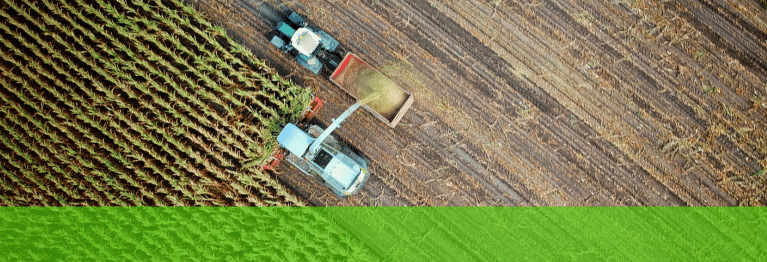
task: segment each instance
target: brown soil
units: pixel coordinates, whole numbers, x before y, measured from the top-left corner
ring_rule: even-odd
[[[764,191],[767,181],[767,135],[767,13],[757,1],[738,0],[626,1],[458,1],[392,0],[370,1],[301,1],[281,3],[298,11],[339,40],[341,45],[378,69],[393,65],[401,73],[387,75],[415,97],[415,102],[396,128],[389,128],[363,111],[348,119],[336,134],[371,158],[371,178],[360,194],[339,201],[317,181],[282,163],[279,178],[314,205],[453,205],[457,206],[516,205],[692,205],[767,205]],[[327,102],[317,118],[328,123],[355,101],[323,75],[315,76],[270,45],[264,36],[278,17],[267,11],[279,5],[271,1],[189,0],[262,58],[299,84],[310,86]]]

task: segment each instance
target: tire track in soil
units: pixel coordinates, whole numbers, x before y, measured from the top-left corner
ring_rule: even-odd
[[[560,114],[571,115],[570,111],[566,109],[561,105],[555,102],[551,102],[545,106],[555,109],[552,110]],[[435,24],[444,25],[445,30],[449,30],[460,31],[462,27],[448,21],[440,21],[433,23]],[[535,105],[543,104],[539,102],[537,104],[535,100],[541,101],[542,99],[534,96],[526,95],[525,98],[532,100]],[[500,64],[504,62],[497,62],[499,58],[496,56],[490,56],[487,60],[495,61],[496,64]],[[522,90],[512,83],[511,86],[515,87],[515,91],[519,91],[524,94],[530,92],[524,92],[527,90]],[[485,47],[475,39],[472,39],[478,43],[469,46],[476,47]],[[459,33],[451,32],[451,33],[463,36],[468,33],[463,32]],[[483,50],[476,53],[492,53],[492,51],[487,51]],[[544,96],[544,100],[554,100],[549,97]],[[494,66],[492,65],[487,68],[500,68],[496,65]],[[545,112],[552,116],[557,116],[549,112]],[[511,77],[507,75],[503,78],[510,79]],[[637,183],[629,182],[625,184],[635,184]],[[417,41],[415,42],[421,43],[421,41]],[[633,190],[631,191],[637,192],[637,190]],[[543,110],[544,112],[547,110]]]
[[[650,65],[651,61],[656,61],[662,56],[659,49],[640,41],[634,42],[633,49],[642,55],[635,57],[634,64],[628,64],[629,70],[639,73],[646,81],[642,81],[647,86],[653,87],[652,90],[637,88],[631,90],[630,99],[646,112],[650,113],[663,126],[671,126],[671,132],[678,137],[688,136],[691,130],[702,130],[708,128],[709,122],[698,117],[694,109],[681,101],[678,97],[674,97],[670,92],[662,92],[661,87],[675,86],[682,85],[682,82],[665,74],[657,74]],[[720,199],[729,204],[734,204],[731,198],[714,185],[709,176],[711,172],[705,174],[698,174],[681,178],[682,184],[695,186],[688,186],[691,196],[710,195],[714,198]],[[684,117],[680,120],[693,119],[692,123],[679,125],[676,121],[666,121],[660,116],[660,112],[650,105],[664,104],[680,108]],[[600,21],[615,21],[615,17],[603,18],[597,10],[608,8],[600,3],[592,3],[596,6],[589,5],[584,7]],[[616,45],[623,49],[631,50],[632,46],[612,41],[602,31],[594,33],[611,44],[605,46],[615,50],[611,45]],[[618,79],[625,83],[629,80],[630,75],[620,73],[627,70],[613,69],[609,72],[616,72]],[[660,131],[656,126],[655,131],[648,129],[641,130],[642,135],[651,139],[656,136],[652,133]],[[683,56],[684,54],[681,50],[671,47],[668,53]],[[696,198],[697,203],[709,203],[712,201]],[[696,105],[702,103],[694,97],[690,97]],[[705,190],[701,191],[699,186],[705,186]],[[658,92],[665,93],[658,97]],[[660,107],[661,110],[669,107]],[[650,77],[651,72],[655,77]],[[663,146],[656,143],[657,147]],[[641,21],[639,17],[634,18]],[[683,163],[678,166],[687,165]]]
[[[475,184],[478,182],[474,181],[470,181],[473,179],[469,176],[468,178],[463,178],[468,176],[464,176],[457,179],[460,181],[465,183],[461,183],[463,184]],[[469,166],[465,163],[465,160],[460,160],[462,159],[457,160],[453,159],[450,161],[445,161],[453,164],[450,165],[467,166]],[[416,114],[413,112],[417,112],[421,110],[418,109],[418,104],[416,104],[411,110],[408,114]],[[446,203],[459,204],[465,205],[469,203],[468,202],[448,202]],[[420,179],[416,179],[413,184],[416,184],[420,182],[422,184],[424,179]],[[340,130],[339,132],[343,137],[344,135],[344,130]],[[432,148],[437,148],[441,145],[432,145],[431,144]],[[432,195],[441,196],[445,196],[445,194],[440,194],[438,195],[434,194]],[[346,124],[346,126],[353,126],[356,124]],[[429,196],[428,192],[424,192],[428,194],[420,193],[420,194]],[[399,129],[395,129],[394,131],[399,133]],[[435,116],[429,116],[429,118],[435,118]],[[434,161],[434,159],[430,159],[430,161]],[[349,136],[354,136],[354,133]],[[404,175],[402,174],[398,174],[399,176]],[[485,203],[485,205],[489,204],[490,203]],[[354,119],[353,119],[349,121],[354,121]],[[375,124],[379,126],[381,125],[379,124]],[[509,204],[509,202],[506,203]],[[375,163],[375,158],[374,161]],[[472,197],[467,197],[470,198]]]
[[[471,176],[475,179],[478,179],[483,186],[492,190],[495,195],[506,198],[505,203],[508,205],[513,203],[512,198],[518,201],[528,202],[527,197],[521,195],[515,190],[508,186],[504,179],[496,175],[483,179],[479,174],[488,174],[481,169],[486,169],[477,163],[478,158],[467,157],[467,153],[460,150],[452,152],[450,156],[458,156],[460,161],[458,164],[465,172],[472,172]],[[460,72],[465,72],[464,67],[458,63],[449,59],[450,55],[447,51],[443,51],[433,39],[440,39],[442,42],[449,38],[450,33],[445,33],[440,36],[432,37],[432,39],[426,38],[425,34],[422,35],[417,29],[403,32],[418,45],[431,55],[436,55],[439,62],[446,65],[455,71],[447,76],[454,75]],[[488,88],[479,90],[484,96],[467,99],[464,96],[473,94],[469,93],[460,93],[464,90],[456,89],[445,90],[453,94],[454,98],[465,104],[460,107],[464,108],[467,107],[476,109],[482,107],[471,101],[489,101],[491,96],[495,95],[493,91]],[[411,3],[400,3],[380,2],[374,5],[381,6],[390,5],[389,10],[406,9],[412,11],[423,11],[417,8],[398,8],[393,6],[398,5],[406,5]],[[398,19],[393,12],[389,12],[384,8],[379,8],[380,15],[389,21],[394,21]],[[488,86],[488,84],[475,78],[466,79],[472,87],[479,87]],[[418,15],[415,20],[431,19],[422,13],[411,13],[411,15]],[[496,117],[485,114],[478,118],[491,120]],[[469,150],[471,155],[476,156],[482,154],[475,150]],[[430,6],[422,3],[420,6],[429,10]],[[467,44],[456,44],[455,47],[463,47]],[[495,190],[496,186],[504,191],[499,191]],[[523,187],[521,191],[531,192]],[[460,136],[456,139],[463,140],[463,137]],[[370,6],[371,9],[377,6]],[[452,46],[443,44],[443,46]],[[438,31],[442,31],[441,27]],[[434,28],[427,28],[430,30]],[[454,50],[451,52],[458,52]]]
[[[641,56],[634,57],[631,64],[625,62],[612,64],[607,66],[613,74],[613,79],[619,80],[613,85],[617,86],[621,83],[631,83],[638,80],[644,86],[651,87],[651,89],[641,88],[623,89],[624,92],[630,92],[629,99],[646,111],[652,113],[653,111],[641,97],[654,98],[658,96],[649,91],[657,92],[661,90],[661,86],[669,86],[672,80],[667,78],[650,76],[645,61],[654,59],[652,57],[645,59],[645,57],[654,55],[640,47],[638,52]],[[614,46],[624,50],[632,50],[628,46],[607,37],[601,32],[590,32],[583,26],[581,30],[574,30],[582,34],[580,38],[589,38],[588,42],[593,43],[590,47],[582,47],[580,51],[592,49],[595,54],[606,54],[612,59],[619,61],[622,57]],[[662,163],[648,163],[639,171],[644,175],[654,179],[650,183],[658,186],[672,188],[683,188],[682,192],[677,189],[678,194],[684,195],[688,204],[698,205],[702,202],[691,192],[691,188],[684,189],[683,184],[674,178],[657,178],[647,173],[646,168],[658,170],[662,173],[669,173],[672,167],[667,167]],[[708,124],[703,120],[698,118],[692,108],[682,103],[679,99],[669,96],[663,96],[659,98],[666,98],[659,101],[654,99],[651,104],[668,104],[663,109],[667,111],[671,109],[680,111],[674,114],[686,116],[685,120],[690,119],[694,120],[692,125],[697,125],[697,128],[704,128]],[[552,17],[573,19],[562,10],[576,8],[565,6],[560,8],[554,4],[556,8],[558,15]],[[645,121],[638,122],[630,117],[622,119],[629,122],[629,126],[634,126],[652,123]],[[635,130],[646,137],[654,136],[650,129]],[[591,10],[590,14],[601,14],[595,9],[590,9],[587,5],[586,10]],[[575,20],[557,24],[574,24]],[[602,20],[599,15],[595,15],[597,20]],[[667,182],[661,183],[658,179],[663,179]],[[608,104],[612,102],[600,101]],[[680,131],[680,127],[673,130]],[[641,43],[634,43],[640,46]],[[667,185],[670,181],[672,184]]]
[[[767,38],[767,33],[765,33],[733,13],[733,10],[728,10],[720,5],[709,0],[700,0],[695,3],[693,3],[688,0],[677,1],[664,3],[668,9],[674,9],[680,14],[689,22],[694,25],[697,30],[701,32],[711,41],[721,48],[727,51],[729,55],[736,58],[747,66],[747,68],[760,77],[763,82],[767,82]]]
[[[558,152],[560,155],[566,158],[570,161],[572,162],[573,161],[572,154],[568,153],[562,153],[562,149],[559,149]],[[599,184],[600,186],[604,186],[604,184],[600,183],[598,178],[597,179],[590,181],[588,183]],[[589,165],[587,162],[587,164],[576,167],[579,169],[584,170],[585,167]],[[582,157],[586,155],[588,153],[581,149],[579,153],[586,153],[579,156],[577,157]],[[555,127],[551,126],[548,128],[552,128],[552,130],[556,130]],[[536,103],[533,99],[533,103],[537,105],[540,105],[540,103]],[[585,199],[590,199],[594,196],[592,195],[593,196],[589,196]],[[512,53],[507,51],[509,50],[504,50],[504,53]],[[590,175],[593,180],[595,177],[594,175]],[[592,172],[590,171],[586,174],[591,174]],[[588,186],[580,185],[583,187],[587,187]],[[546,118],[541,118],[539,119],[543,120]],[[536,86],[536,88],[541,88],[537,86]],[[558,118],[563,115],[561,115],[556,118]],[[583,180],[584,182],[584,178],[580,178]],[[532,85],[535,86],[534,82]],[[528,81],[529,83],[529,79],[527,79]],[[593,169],[589,169],[592,170],[593,172]]]
[[[716,188],[712,188],[712,190],[720,192],[719,193],[720,197],[724,198],[725,199],[728,197],[722,197],[721,194],[722,192]],[[705,180],[708,179],[704,177],[701,179]],[[691,199],[695,200],[695,199],[694,195]],[[710,181],[710,179],[706,180],[709,181]],[[696,122],[700,122],[702,121],[698,121]],[[703,123],[705,123],[704,121]],[[700,203],[699,201],[698,203]],[[730,203],[732,203],[731,201]]]
[[[720,81],[722,69],[712,70],[707,69],[712,67],[717,68],[720,63],[714,62],[707,65],[694,60],[686,54],[684,49],[693,48],[701,48],[701,46],[695,47],[696,43],[693,43],[693,47],[689,47],[690,42],[680,46],[672,45],[667,45],[669,51],[668,54],[677,56],[682,63],[685,63],[704,75],[701,80],[705,79],[718,86],[727,95],[719,98],[721,102],[729,104],[733,103],[743,105],[748,103],[737,93],[731,92],[732,87],[727,85],[726,82]],[[717,186],[714,185],[712,178],[716,178],[723,168],[719,160],[713,161],[711,157],[703,157],[705,161],[710,163],[710,167],[705,167],[692,170],[696,174],[692,176],[682,176],[686,183],[694,186],[689,187],[698,195],[702,195],[711,194],[715,197],[721,199],[726,203],[730,205],[736,204],[735,200],[725,193]],[[687,85],[691,83],[699,83],[699,79],[678,79],[672,76],[663,71],[657,70],[657,67],[651,67],[652,63],[664,54],[653,54],[653,51],[661,53],[662,48],[654,48],[650,45],[657,42],[651,42],[643,41],[636,44],[637,48],[647,59],[642,59],[637,63],[643,71],[651,72],[673,86]],[[700,129],[695,128],[696,133],[700,130],[710,129],[710,124],[717,125],[717,123],[721,123],[721,119],[713,119],[706,117],[706,119],[697,118],[695,122],[701,123]],[[703,96],[698,96],[693,93],[687,93],[686,95],[692,101],[691,105],[706,105],[710,99]],[[714,46],[710,44],[704,38],[701,42],[705,51],[710,52],[721,61],[728,59],[717,54],[717,50],[707,46]],[[764,120],[764,115],[752,114],[751,117]],[[708,192],[700,191],[696,185],[700,187],[705,187]],[[682,160],[688,162],[678,166],[685,166],[692,161],[688,160]],[[732,164],[737,165],[740,161],[734,160]],[[646,13],[655,11],[652,10],[642,10]],[[686,136],[695,135],[688,131]],[[677,137],[682,137],[684,136],[674,132]],[[649,24],[644,30],[651,30]],[[690,31],[688,34],[694,35],[695,31]],[[744,32],[747,33],[753,33],[760,34],[760,32]],[[661,8],[663,12],[669,11]],[[654,103],[651,99],[649,103]],[[689,126],[685,127],[692,130]],[[758,170],[757,167],[752,170]],[[683,39],[687,39],[686,35]],[[679,161],[678,157],[675,161]],[[698,163],[697,159],[694,163]]]
[[[613,59],[618,60],[616,55],[617,51],[610,45],[613,43],[605,43],[604,38],[597,33],[585,31],[585,28],[580,30],[573,30],[582,34],[587,34],[586,36],[582,35],[578,37],[585,38],[589,38],[589,42],[593,44],[588,47],[581,48],[587,50],[592,47],[598,51],[594,52],[598,54],[603,53],[614,57]],[[661,85],[659,85],[654,78],[649,77],[645,71],[645,69],[629,64],[629,68],[621,70],[617,69],[609,70],[612,72],[618,72],[619,78],[634,77],[629,74],[619,74],[622,72],[631,72],[634,74],[638,74],[643,77],[645,83],[650,82],[650,86],[656,87]],[[557,5],[551,3],[549,7],[557,10],[557,15],[540,15],[548,19],[552,19],[556,18],[561,19],[572,19],[561,10],[564,9],[572,10],[571,8],[566,6],[561,8]],[[676,190],[676,192],[681,193],[685,196],[686,202],[693,204],[701,204],[700,200],[695,197],[695,194],[690,193],[689,188],[682,191]],[[658,170],[665,170],[660,173],[667,173],[669,169],[657,166],[656,164],[648,163],[643,164],[644,168],[648,168]],[[683,184],[672,177],[670,180],[674,181],[673,184],[663,187],[670,187],[678,188]],[[688,116],[695,116],[690,112],[693,110],[688,107],[681,106]],[[569,22],[555,23],[548,23],[551,24],[574,24],[577,22],[573,20]],[[664,184],[671,182],[668,177],[666,176]],[[656,185],[662,185],[658,183],[657,178],[654,179],[656,180],[651,182]],[[641,170],[644,175],[649,177],[645,170]],[[633,120],[624,118],[624,121],[634,122]],[[605,50],[598,50],[600,48],[608,48]],[[705,122],[700,121],[695,121],[700,124]],[[621,66],[627,63],[619,63]],[[631,124],[628,126],[636,126],[635,124]],[[659,171],[655,171],[656,175]]]
[[[616,33],[584,26],[575,19],[575,11],[588,10],[599,23],[624,29],[641,19],[626,5],[595,2],[577,4],[569,1],[515,3],[515,7],[495,10],[480,2],[469,2],[482,12],[473,14],[490,20],[486,25],[497,26],[501,31],[478,30],[477,17],[467,17],[445,4],[422,1],[384,1],[364,2],[352,1],[291,1],[286,3],[338,38],[342,45],[379,69],[403,53],[423,77],[423,87],[399,84],[416,96],[416,102],[397,127],[391,130],[363,112],[354,113],[335,133],[370,158],[373,175],[359,195],[340,200],[330,195],[317,179],[307,177],[285,163],[281,164],[279,178],[292,190],[314,205],[678,205],[736,204],[717,184],[715,173],[731,163],[741,163],[739,159],[706,153],[705,165],[685,177],[676,173],[691,160],[660,153],[668,137],[688,137],[696,130],[709,128],[710,119],[701,119],[690,105],[710,103],[707,99],[675,90],[663,92],[664,88],[685,83],[672,74],[659,71],[656,61],[669,57],[661,51],[687,55],[674,46],[658,47],[642,42],[629,44]],[[353,103],[352,99],[322,76],[313,76],[287,56],[275,50],[264,37],[275,17],[263,11],[264,1],[209,0],[192,2],[217,23],[225,26],[231,35],[296,83],[313,87],[327,103],[318,116],[320,122],[328,123]],[[616,61],[591,72],[575,69],[589,56]],[[605,137],[616,129],[638,140],[623,148],[616,139]],[[746,29],[737,15],[719,13]],[[581,88],[584,83],[596,87],[605,82],[617,88]],[[625,109],[626,100],[638,106],[634,111]],[[633,117],[638,113],[650,114],[649,120]],[[627,52],[634,57],[633,61],[620,61]],[[511,71],[522,68],[533,74],[516,74]],[[749,65],[748,69],[762,79],[763,75]],[[497,38],[498,32],[506,32],[509,39]],[[727,152],[739,152],[734,144]],[[626,85],[637,81],[641,86]]]
[[[717,192],[719,192],[715,194],[718,194],[721,199],[725,199],[725,200],[729,197],[727,196],[723,196],[723,193],[717,188],[711,188],[712,191]],[[695,179],[699,178],[701,179],[703,183],[710,182],[710,180],[708,177],[702,176],[694,176]],[[650,58],[646,60],[652,60],[652,58]],[[726,202],[732,203],[734,203],[730,201],[728,201]],[[612,70],[615,71],[621,72],[618,70]],[[649,70],[647,69],[641,69],[644,70]],[[642,68],[646,68],[648,67],[644,67]],[[647,54],[645,53],[644,53],[642,54]],[[696,122],[701,122],[699,121],[698,121]],[[711,184],[709,183],[708,183],[709,185]]]

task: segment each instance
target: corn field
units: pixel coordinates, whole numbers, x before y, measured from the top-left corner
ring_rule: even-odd
[[[223,28],[212,25],[191,8],[177,0],[95,1],[73,0],[4,0],[0,12],[0,86],[0,206],[189,206],[250,206],[303,205],[305,204],[260,167],[277,145],[276,136],[280,124],[295,120],[307,106],[312,92],[280,77],[262,61],[227,36]]]

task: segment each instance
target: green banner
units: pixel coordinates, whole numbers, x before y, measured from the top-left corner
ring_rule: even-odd
[[[767,261],[767,208],[708,207],[704,208],[652,207],[379,207],[235,208],[151,208],[147,207],[51,208],[26,208],[4,207],[0,209],[0,261],[64,260],[83,261],[354,261],[563,261],[576,260],[609,261]]]

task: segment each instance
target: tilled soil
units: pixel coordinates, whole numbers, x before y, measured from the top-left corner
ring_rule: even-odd
[[[764,133],[767,115],[767,12],[759,1],[736,0],[666,1],[434,1],[414,0],[348,1],[274,1],[188,0],[216,23],[225,27],[231,35],[296,83],[313,87],[326,104],[317,119],[328,124],[355,101],[327,79],[328,74],[316,76],[270,45],[265,36],[280,18],[274,11],[286,6],[308,16],[311,21],[337,38],[346,51],[355,53],[415,96],[415,102],[397,127],[391,129],[361,109],[334,133],[370,158],[372,176],[360,194],[343,199],[336,198],[315,178],[308,177],[286,163],[280,164],[280,180],[313,205],[552,206],[675,205],[765,205],[767,138]]]

